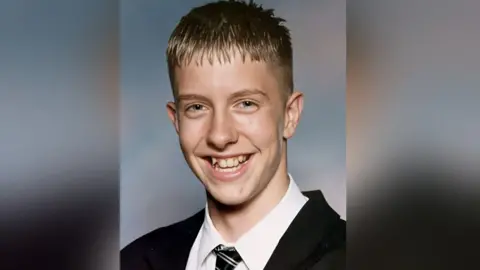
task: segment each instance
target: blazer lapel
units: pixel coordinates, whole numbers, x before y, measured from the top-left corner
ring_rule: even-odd
[[[172,229],[166,237],[165,243],[169,245],[162,245],[162,247],[158,249],[151,249],[147,255],[150,266],[156,270],[185,270],[191,248],[202,225],[203,224],[205,212],[202,210],[179,226]]]
[[[296,269],[310,259],[312,254],[317,254],[321,247],[322,241],[329,226],[336,223],[340,218],[336,212],[328,205],[320,190],[303,193],[305,196],[309,197],[309,201],[305,205],[298,214],[279,242],[264,270]]]

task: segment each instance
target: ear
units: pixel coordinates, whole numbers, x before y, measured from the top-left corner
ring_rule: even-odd
[[[168,102],[166,106],[168,115],[171,121],[174,126],[177,133],[177,134],[179,133],[179,129],[177,113],[176,104],[173,102]]]
[[[293,94],[291,94],[286,103],[284,128],[283,135],[284,139],[290,139],[294,134],[297,127],[303,110],[303,106],[304,98],[303,93],[295,91]]]

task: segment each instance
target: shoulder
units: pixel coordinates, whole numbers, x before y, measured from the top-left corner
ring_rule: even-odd
[[[342,219],[339,218],[331,224],[327,230],[327,232],[325,236],[326,240],[326,242],[334,248],[344,248],[346,243],[346,221]]]
[[[329,205],[320,191],[314,191],[305,193],[312,201],[312,215],[316,217],[310,220],[311,224],[316,224],[316,228],[321,231],[317,232],[321,235],[319,247],[311,255],[311,261],[307,263],[314,266],[310,269],[346,269],[346,221],[341,218]]]
[[[203,222],[204,214],[204,210],[201,210],[194,215],[182,221],[163,227],[156,229],[138,238],[123,248],[120,252],[121,269],[127,270],[128,269],[139,269],[137,270],[149,269],[146,258],[150,251],[151,250],[165,250],[174,242],[179,238],[183,238],[193,233],[196,235]]]
[[[325,228],[324,236],[321,242],[322,242],[320,249],[316,252],[317,254],[316,259],[312,259],[317,262],[313,264],[312,270],[317,269],[346,269],[346,221],[339,218],[335,221],[331,221],[330,225]]]
[[[344,254],[346,247],[346,221],[342,219],[338,213],[331,207],[320,192],[318,192],[312,196],[314,200],[318,203],[317,209],[318,209],[320,214],[317,218],[321,219],[322,226],[318,226],[318,228],[322,228],[321,237],[322,247],[322,253],[326,255],[331,253],[340,254]]]

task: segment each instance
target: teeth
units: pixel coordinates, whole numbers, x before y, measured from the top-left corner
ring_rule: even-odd
[[[213,166],[217,165],[217,167],[224,169],[234,168],[236,167],[247,160],[247,157],[243,155],[237,157],[225,159],[219,159],[212,157],[212,164]]]
[[[227,167],[227,160],[223,160],[225,159],[219,161],[219,166],[223,168]]]

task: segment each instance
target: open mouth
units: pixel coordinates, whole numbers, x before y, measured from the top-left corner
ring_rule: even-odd
[[[208,157],[204,158],[209,162],[213,169],[214,170],[220,172],[234,172],[238,170],[244,165],[248,162],[252,154],[248,154],[246,155],[241,155],[234,157],[224,158]]]

